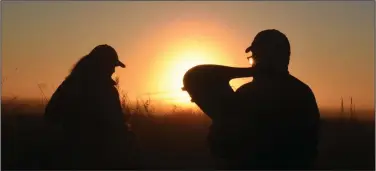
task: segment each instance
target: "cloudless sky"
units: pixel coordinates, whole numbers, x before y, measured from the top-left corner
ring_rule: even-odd
[[[186,94],[180,92],[181,80],[185,71],[196,64],[209,63],[243,67],[248,65],[244,51],[259,31],[272,28],[278,29],[287,35],[291,43],[292,49],[290,72],[310,86],[314,92],[320,107],[334,107],[339,108],[341,95],[347,104],[351,95],[358,108],[374,108],[374,102],[374,1],[349,2],[329,1],[270,2],[252,1],[233,2],[229,1],[193,2],[178,1],[174,2],[145,1],[139,2],[129,1],[53,2],[3,2],[1,11],[2,19],[2,75],[3,81],[2,96],[34,97],[41,98],[38,83],[46,95],[50,96],[67,75],[73,64],[98,44],[108,44],[116,48],[121,60],[127,65],[127,69],[117,69],[116,73],[120,78],[122,89],[127,92],[132,100],[150,93],[152,98],[167,101],[187,101]],[[236,87],[250,79],[230,82]]]

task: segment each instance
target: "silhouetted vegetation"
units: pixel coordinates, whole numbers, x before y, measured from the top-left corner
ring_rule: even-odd
[[[214,168],[213,161],[206,146],[206,138],[211,121],[207,116],[197,111],[172,110],[166,113],[157,113],[153,112],[153,105],[150,100],[137,100],[133,104],[124,92],[121,93],[122,101],[125,112],[131,116],[128,121],[137,136],[137,141],[140,147],[140,153],[138,158],[142,168],[147,169],[209,169]],[[40,166],[40,159],[43,147],[43,129],[42,118],[43,104],[38,104],[38,102],[26,101],[24,102],[13,99],[2,101],[2,163],[3,169],[38,169]],[[318,169],[374,169],[374,120],[358,120],[346,118],[341,118],[323,119],[319,150]],[[324,111],[321,115],[334,115]]]

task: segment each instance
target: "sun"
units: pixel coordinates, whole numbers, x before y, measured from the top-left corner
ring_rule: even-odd
[[[187,92],[182,90],[183,84],[183,78],[186,72],[193,67],[202,64],[220,64],[222,60],[216,49],[213,45],[206,43],[199,42],[191,40],[186,40],[182,41],[178,41],[174,43],[159,54],[160,60],[156,63],[157,69],[156,67],[153,79],[155,84],[153,90],[159,92],[164,92],[157,95],[159,100],[171,104],[187,107],[191,107],[195,105],[195,104],[191,102],[191,98]]]
[[[188,51],[181,54],[180,57],[175,59],[173,63],[173,67],[171,67],[171,74],[170,72],[171,78],[171,86],[175,88],[179,88],[183,86],[183,84],[182,79],[185,73],[191,68],[198,65],[210,63],[210,62],[207,58],[207,54],[201,51]]]
[[[166,79],[165,79],[170,90],[175,90],[176,93],[174,93],[175,99],[174,101],[182,105],[186,105],[190,103],[191,103],[191,99],[187,92],[180,90],[183,86],[183,77],[186,72],[191,68],[198,65],[203,64],[213,63],[214,62],[210,60],[210,58],[209,54],[202,50],[194,49],[190,50],[188,50],[184,51],[175,57],[171,61],[169,65],[168,73],[166,75]]]
[[[158,61],[153,64],[155,68],[151,78],[153,80],[153,84],[148,85],[153,91],[164,92],[157,96],[162,101],[183,106],[190,106],[195,104],[191,102],[191,98],[186,91],[182,91],[184,74],[193,67],[202,64],[214,64],[223,65],[231,63],[233,61],[228,56],[228,46],[216,39],[219,35],[223,35],[222,24],[215,22],[211,22],[196,20],[194,21],[174,22],[164,28],[169,35],[159,42],[163,42],[156,55],[158,57]]]

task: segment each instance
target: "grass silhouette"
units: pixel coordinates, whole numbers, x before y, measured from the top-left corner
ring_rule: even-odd
[[[156,112],[151,99],[142,100],[138,99],[132,102],[126,92],[122,91],[118,85],[122,105],[126,118],[126,122],[136,134],[136,142],[139,147],[139,154],[137,159],[143,169],[214,169],[214,164],[206,145],[206,138],[211,121],[207,116],[200,111],[184,110],[178,110],[178,106],[173,106],[171,111],[163,113]],[[3,169],[39,169],[40,165],[41,154],[45,145],[43,141],[44,137],[42,119],[44,104],[33,101],[22,101],[15,98],[2,100],[2,165]],[[364,169],[369,170],[374,169],[375,164],[374,151],[375,142],[374,135],[374,120],[363,120],[344,118],[323,118],[319,148],[318,169],[328,169],[332,170],[341,169]],[[328,115],[324,111],[321,115]],[[119,83],[119,78],[114,79]]]

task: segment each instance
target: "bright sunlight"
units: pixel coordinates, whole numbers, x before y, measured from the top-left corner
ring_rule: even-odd
[[[194,103],[191,103],[191,99],[187,92],[182,91],[183,83],[183,77],[186,72],[191,68],[197,65],[204,64],[220,64],[225,62],[221,56],[221,52],[217,50],[216,46],[214,46],[209,43],[198,42],[192,41],[183,41],[175,44],[168,49],[168,53],[162,54],[165,56],[165,60],[161,61],[159,68],[159,72],[160,78],[156,88],[160,91],[169,92],[161,96],[160,98],[165,99],[169,99],[168,101],[179,105],[188,107],[194,105]]]
[[[165,79],[166,82],[169,82],[169,89],[172,90],[178,90],[174,94],[175,99],[174,101],[180,104],[185,105],[189,104],[191,99],[187,92],[180,90],[183,86],[183,84],[182,80],[185,73],[191,68],[197,65],[213,63],[214,62],[210,60],[210,56],[205,51],[196,49],[191,49],[193,50],[187,50],[178,55],[179,56],[174,57],[170,64],[169,64]]]
[[[159,100],[187,107],[195,104],[190,102],[191,99],[187,92],[182,91],[184,74],[191,68],[197,65],[204,64],[230,64],[232,59],[227,57],[227,47],[219,40],[215,39],[216,35],[223,35],[223,26],[218,23],[194,20],[195,21],[176,21],[169,24],[164,28],[160,28],[165,31],[166,36],[163,39],[161,46],[158,50],[158,57],[160,60],[155,65],[155,72],[151,78],[155,84],[152,85],[153,91],[164,92],[156,96]]]

